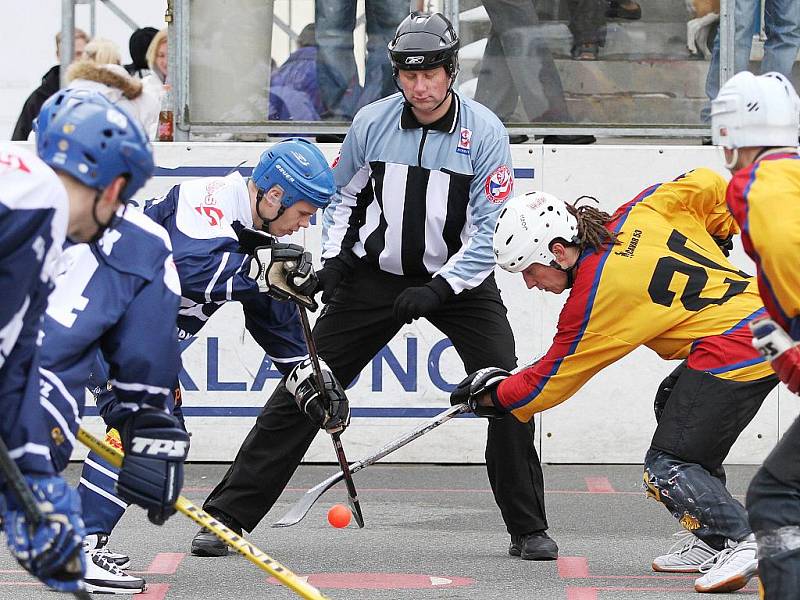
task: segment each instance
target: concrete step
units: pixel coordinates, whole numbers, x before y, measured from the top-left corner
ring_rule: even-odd
[[[568,108],[575,122],[603,124],[648,125],[700,125],[699,113],[706,99],[681,98],[672,97],[666,94],[627,95],[621,94],[581,96],[568,94],[566,98]]]
[[[677,98],[705,98],[705,82],[709,64],[707,61],[687,60],[607,60],[603,58],[597,61],[579,61],[568,59],[557,59],[556,63],[565,93],[590,95],[595,94],[645,94],[658,93]]]

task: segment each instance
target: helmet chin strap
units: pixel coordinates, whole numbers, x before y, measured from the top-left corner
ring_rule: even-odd
[[[455,79],[455,74],[450,76],[448,88],[446,93],[442,100],[431,110],[431,112],[435,111],[440,107],[441,107],[451,94]],[[406,104],[414,108],[413,104],[411,103],[405,95],[404,91],[398,82],[397,75],[393,79],[396,87],[401,93],[403,97]]]
[[[280,217],[287,208],[282,204],[281,204],[275,217],[271,218],[267,218],[263,216],[260,210],[260,204],[265,195],[265,190],[258,188],[256,198],[256,212],[263,221],[260,230],[268,234],[269,234],[269,225]]]
[[[117,218],[116,211],[114,211],[106,223],[102,223],[99,219],[97,214],[97,210],[101,197],[105,190],[97,190],[93,203],[92,210],[92,216],[97,228],[96,233],[85,243],[94,243],[99,241],[103,236],[107,229],[113,226]],[[127,203],[124,205],[127,210]]]

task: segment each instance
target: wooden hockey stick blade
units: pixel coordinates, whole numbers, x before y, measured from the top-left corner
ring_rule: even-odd
[[[348,470],[351,475],[371,465],[456,416],[470,411],[466,404],[460,404],[451,407],[426,421],[416,428],[389,442],[372,455],[350,465]],[[271,527],[288,527],[299,523],[307,514],[311,508],[322,495],[338,483],[344,479],[344,471],[339,471],[305,492],[301,498],[276,522]]]
[[[0,470],[22,505],[27,519],[32,524],[37,525],[43,521],[44,517],[40,510],[36,500],[16,462],[11,457],[9,451],[4,441],[0,437]],[[84,590],[70,592],[76,598],[80,600],[92,600],[92,595]]]
[[[286,567],[262,551],[249,541],[231,530],[184,497],[179,496],[174,506],[180,512],[202,527],[206,528],[229,546],[241,554],[260,569],[268,573],[299,596],[307,600],[324,600],[328,598],[313,586],[299,577]],[[78,439],[88,447],[114,466],[121,467],[123,455],[120,451],[95,437],[81,427],[78,432]]]

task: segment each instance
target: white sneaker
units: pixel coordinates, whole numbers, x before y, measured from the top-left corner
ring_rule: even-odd
[[[726,543],[727,547],[699,568],[704,575],[695,580],[695,592],[731,592],[743,588],[753,576],[757,574],[758,562],[757,557],[757,546],[753,535],[738,543],[728,540]]]
[[[146,582],[141,578],[129,575],[120,569],[108,556],[108,552],[105,548],[91,549],[84,541],[84,552],[86,559],[86,574],[84,580],[86,591],[96,593],[125,594],[137,594],[146,590]]]
[[[670,572],[683,573],[700,572],[700,566],[719,553],[693,534],[684,530],[673,535],[679,538],[666,554],[656,557],[652,563],[652,570],[659,572]]]
[[[91,550],[104,550],[106,558],[115,563],[119,568],[124,570],[129,568],[131,563],[129,556],[121,553],[114,552],[106,547],[108,542],[109,536],[105,534],[93,534],[84,537],[84,548]]]

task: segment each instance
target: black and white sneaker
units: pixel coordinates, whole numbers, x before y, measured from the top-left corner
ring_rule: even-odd
[[[131,563],[129,556],[121,553],[111,551],[107,546],[109,536],[106,534],[99,533],[97,534],[87,535],[84,539],[84,548],[91,550],[104,550],[106,558],[115,563],[117,567],[123,570],[128,569]]]
[[[92,549],[84,541],[84,550],[86,561],[86,573],[84,581],[86,591],[94,593],[121,594],[136,594],[146,591],[146,582],[141,578],[129,575],[123,571],[111,560],[109,551],[104,548]]]

